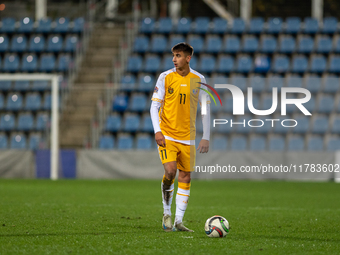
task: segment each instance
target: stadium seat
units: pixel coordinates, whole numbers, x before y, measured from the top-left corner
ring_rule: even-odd
[[[48,38],[47,42],[47,46],[46,50],[49,52],[60,52],[62,50],[63,46],[63,38],[59,35],[50,35]]]
[[[163,35],[153,35],[150,44],[150,51],[154,53],[162,53],[169,49],[166,48],[167,44],[167,40],[165,36]]]
[[[272,93],[272,89],[275,87],[279,89],[278,90],[279,92],[282,87],[283,87],[284,83],[284,78],[279,75],[270,75],[267,80],[268,84],[267,88],[267,92],[268,92]]]
[[[260,117],[256,118],[258,119],[257,121],[253,121],[251,124],[259,127],[253,127],[252,130],[253,132],[265,135],[266,134],[270,133],[272,129],[272,125],[271,122],[267,121],[266,122],[267,117]],[[261,109],[266,109],[262,107],[261,107]],[[260,122],[261,120],[262,122],[262,123]],[[263,126],[262,124],[263,122]]]
[[[174,68],[173,59],[172,55],[165,55],[163,58],[161,65],[161,70],[165,70],[163,71],[168,70]]]
[[[2,133],[0,133],[0,149],[7,149],[8,145],[8,140],[6,134]]]
[[[272,63],[272,71],[278,73],[285,73],[290,70],[290,66],[289,59],[286,55],[276,55],[275,57],[274,55],[274,59]]]
[[[229,32],[231,33],[238,34],[242,34],[245,30],[245,21],[241,18],[234,18],[233,21],[231,28]]]
[[[35,72],[37,70],[38,62],[38,58],[35,53],[31,54],[29,53],[25,53],[22,58],[21,65],[21,71],[26,72]]]
[[[206,73],[210,73],[214,71],[215,70],[216,62],[215,57],[214,57],[210,55],[202,55],[200,58],[198,65],[198,70],[201,72]]]
[[[14,72],[18,71],[19,67],[19,56],[16,54],[6,54],[4,58],[4,61],[2,69],[5,72]]]
[[[44,112],[40,112],[37,114],[36,123],[36,130],[39,131],[44,131],[50,127],[50,117],[48,113]]]
[[[65,44],[64,51],[69,52],[75,52],[77,48],[78,43],[78,39],[79,40],[77,35],[67,35],[65,39]]]
[[[258,39],[254,36],[250,36],[248,35],[243,38],[242,47],[242,51],[248,53],[253,53],[257,51],[259,46]]]
[[[5,105],[5,99],[3,94],[1,92],[0,94],[0,111],[2,111],[4,109]]]
[[[322,137],[316,136],[308,136],[307,139],[307,151],[322,151],[324,146],[324,141]]]
[[[148,51],[149,45],[149,38],[147,36],[143,35],[140,35],[136,37],[133,45],[133,51],[137,53],[144,53]]]
[[[209,26],[210,20],[208,17],[197,17],[195,20],[195,26],[193,30],[194,33],[202,34],[206,34],[209,30]]]
[[[30,37],[28,49],[31,52],[40,52],[44,51],[45,47],[45,37],[41,35],[33,35]]]
[[[202,37],[198,35],[190,35],[188,39],[188,43],[194,48],[194,52],[197,53],[199,53],[203,51],[204,43],[204,41]]]
[[[15,129],[16,122],[15,117],[13,113],[3,113],[2,115],[1,113],[0,126],[0,130],[3,131],[10,131]]]
[[[288,139],[288,145],[287,147],[288,151],[303,151],[305,147],[304,144],[304,140],[302,136],[290,136]]]
[[[147,55],[145,59],[144,66],[144,71],[147,72],[152,73],[156,73],[158,71],[161,64],[161,60],[159,56],[155,55]]]
[[[219,53],[221,51],[222,47],[222,41],[220,37],[216,35],[208,35],[206,41],[206,52],[211,53]]]
[[[320,134],[324,134],[328,131],[329,127],[329,123],[328,125],[329,119],[325,116],[315,116],[311,122],[311,130],[313,133]]]
[[[141,74],[140,76],[139,74],[137,90],[141,92],[152,92],[155,86],[155,83],[154,76],[147,74]]]
[[[27,146],[26,141],[26,136],[23,134],[15,133],[11,135],[10,140],[10,148],[13,149],[26,149]]]
[[[22,131],[29,131],[33,130],[34,126],[34,119],[32,113],[20,113],[18,116],[17,130]]]
[[[329,58],[329,67],[328,71],[334,73],[340,73],[340,57],[335,55],[331,55]]]
[[[127,67],[127,71],[130,72],[137,72],[141,71],[142,67],[142,59],[141,57],[137,55],[133,55],[128,58]]]
[[[128,110],[134,112],[143,112],[146,108],[147,103],[147,99],[145,95],[143,94],[132,94],[132,95],[130,98],[129,103]]]
[[[340,139],[336,137],[332,137],[328,140],[327,145],[327,151],[336,151],[340,150]]]
[[[280,53],[284,53],[287,54],[291,53],[295,51],[296,47],[295,39],[291,36],[283,36],[279,38],[279,49],[278,49]]]
[[[121,82],[120,90],[127,92],[130,92],[134,90],[136,86],[136,80],[135,76],[130,74],[127,74],[122,77]]]
[[[40,109],[41,107],[41,97],[39,93],[35,92],[31,93],[28,93],[26,96],[25,105],[24,109],[30,111],[36,111]]]
[[[337,116],[334,118],[333,118],[331,126],[331,129],[332,133],[340,134],[340,117],[339,115]]]
[[[277,17],[273,17],[268,19],[268,26],[267,33],[276,34],[281,33],[282,29],[282,23],[283,23],[281,18]]]
[[[308,67],[308,58],[303,55],[294,55],[292,59],[292,62],[291,67],[292,65],[291,71],[295,73],[303,73],[307,71]]]
[[[116,114],[111,114],[113,115],[109,115],[106,120],[105,131],[113,132],[117,132],[121,130],[122,122],[120,115]]]
[[[99,149],[103,149],[107,150],[114,149],[115,144],[115,140],[113,136],[111,135],[103,135],[100,137],[99,144]]]
[[[236,64],[236,71],[242,73],[247,73],[252,71],[253,67],[253,62],[252,58],[248,55],[240,55],[237,57]]]
[[[247,78],[242,75],[233,75],[231,78],[231,84],[232,84],[238,87],[243,91],[246,91],[247,85]]]
[[[257,73],[267,73],[270,69],[270,58],[268,56],[262,55],[256,55],[254,59],[254,72]]]
[[[6,106],[6,110],[13,111],[17,111],[22,109],[23,105],[23,96],[19,93],[10,93],[7,95]]]
[[[304,103],[305,108],[311,113],[313,113],[315,111],[316,105],[314,97],[311,97],[311,98],[308,102]]]
[[[297,46],[297,50],[299,53],[303,53],[307,54],[312,52],[314,48],[314,40],[309,36],[302,36],[298,39]]]
[[[69,24],[70,26],[69,18],[65,17],[60,17],[56,19],[54,23],[55,23],[55,26],[53,30],[54,33],[67,33],[69,30]]]
[[[160,17],[158,21],[159,25],[157,31],[159,33],[164,34],[168,34],[172,32],[173,30],[173,23],[171,18],[167,17],[162,17],[161,19]]]
[[[292,75],[288,75],[286,79],[286,83],[287,87],[302,87],[302,77],[298,76],[300,75],[293,74]]]
[[[44,94],[42,106],[44,110],[46,110],[50,111],[51,110],[52,100],[51,93],[49,92],[47,92]],[[59,108],[61,104],[60,103],[60,97],[59,100]]]
[[[129,150],[133,149],[133,139],[131,135],[127,134],[123,134],[118,136],[117,149],[120,150]]]
[[[339,78],[338,76],[330,75],[326,75],[324,78],[324,84],[323,91],[327,93],[335,93],[340,90],[339,86],[340,86]]]
[[[212,33],[219,34],[225,34],[228,28],[228,24],[227,20],[219,17],[215,17],[214,19],[213,17],[213,27],[211,31]]]
[[[228,113],[232,113],[233,111],[233,98],[231,94],[230,93],[226,93],[222,100],[223,104],[223,111]],[[216,110],[218,110],[220,109],[216,107],[216,109],[212,106],[214,106],[214,104],[211,104],[210,107],[211,107],[211,111]]]
[[[127,114],[124,116],[123,125],[123,131],[126,132],[134,132],[138,131],[138,130],[140,126],[140,119],[139,115],[135,114]]]
[[[325,72],[327,64],[326,62],[326,58],[324,56],[320,55],[312,55],[311,58],[310,62],[310,66],[309,71],[313,73],[321,73]],[[340,71],[340,68],[339,69]]]
[[[71,32],[80,33],[82,33],[84,29],[85,21],[83,17],[79,17],[73,20],[73,27],[71,28]]]
[[[128,97],[125,95],[118,95],[114,98],[112,107],[113,111],[122,112],[123,112],[127,109],[128,103]]]
[[[228,55],[221,55],[218,57],[217,64],[217,71],[223,73],[229,73],[233,71],[234,67],[234,58]]]
[[[208,80],[209,84],[210,82],[214,85],[215,84],[226,84],[228,83],[228,79],[225,75],[221,74],[213,74],[209,82]],[[222,93],[223,90],[221,90],[217,88],[218,89],[216,89],[219,94]]]
[[[334,98],[332,95],[326,95],[322,94],[318,99],[317,106],[317,111],[321,113],[331,113],[333,110],[335,105]]]
[[[70,54],[59,54],[57,61],[57,65],[56,70],[60,72],[66,72],[70,69],[68,68],[72,68],[73,63],[72,58]]]
[[[253,34],[261,34],[263,32],[264,28],[264,19],[261,17],[255,17],[251,19],[249,25],[248,33]]]
[[[12,37],[10,50],[13,52],[22,52],[26,51],[27,45],[27,38],[25,36],[21,35],[15,35]]]
[[[250,139],[249,145],[249,149],[252,151],[262,151],[266,149],[266,139],[264,137],[260,136],[252,136]]]
[[[340,53],[340,36],[338,36],[334,35],[334,44],[332,50],[334,53]],[[0,52],[1,50],[1,43],[0,45]],[[0,40],[1,42],[1,38],[0,36]]]
[[[312,93],[316,93],[320,91],[321,91],[321,78],[319,76],[313,75],[307,75],[305,78],[305,85],[306,89],[310,91]]]
[[[247,122],[253,118],[247,115],[242,115],[244,116],[238,116],[235,122],[235,118],[233,121],[233,128],[236,134],[247,134],[251,133],[252,129],[247,123],[249,123]],[[253,102],[255,101],[258,103],[257,97],[252,98],[257,100],[253,100]],[[246,111],[247,113],[249,112],[248,107],[246,107]],[[246,146],[244,147],[247,147],[247,145],[245,144]],[[232,141],[230,142],[232,143]],[[230,145],[232,146],[234,145]]]
[[[242,136],[236,136],[232,137],[230,143],[232,152],[233,151],[245,151],[247,148],[247,141],[246,137]]]
[[[264,91],[265,91],[265,78],[259,75],[255,75],[250,77],[250,87],[252,87],[253,91],[253,93],[260,93]]]
[[[271,138],[270,136],[268,143],[268,147],[269,151],[284,151],[285,149],[285,141],[284,137],[280,136],[272,136]]]
[[[276,37],[270,36],[265,36],[263,37],[262,37],[260,45],[260,51],[263,53],[274,53],[277,49],[277,42],[275,38]]]
[[[296,34],[300,32],[301,26],[301,19],[298,17],[287,17],[286,20],[286,27],[285,32],[289,34]]]
[[[43,142],[41,135],[42,134],[36,133],[31,133],[29,137],[28,148],[28,149],[33,150],[43,149],[42,148],[42,140]]]
[[[190,61],[190,68],[194,69],[195,71],[197,68],[198,61],[196,56],[195,55],[193,56],[192,57]]]
[[[179,20],[177,25],[176,32],[181,34],[185,34],[189,33],[189,32],[191,29],[191,20],[190,18],[186,18],[184,17]]]
[[[318,32],[319,28],[318,20],[316,18],[306,17],[304,20],[304,28],[303,32],[307,34],[314,34]]]
[[[2,69],[2,56],[0,54],[0,73]]]
[[[224,52],[229,53],[236,53],[240,51],[241,46],[239,38],[235,36],[229,36],[225,39],[224,43],[224,47],[223,45]]]
[[[14,83],[14,90],[17,91],[25,91],[29,90],[30,86],[30,81],[28,80],[16,80]]]
[[[321,31],[322,33],[335,34],[333,33],[337,32],[337,28],[338,22],[337,18],[333,17],[325,17],[323,20],[323,25]]]
[[[141,125],[140,131],[141,130],[143,132],[153,133],[154,131],[151,118],[149,113],[145,114],[144,114],[142,118]]]
[[[330,37],[326,36],[318,36],[316,40],[316,52],[319,53],[327,53],[331,52],[332,48],[332,41]]]
[[[36,27],[36,32],[39,33],[51,33],[52,27],[52,22],[51,18],[47,17],[46,18],[40,19],[39,22],[37,29]]]
[[[32,90],[36,91],[40,91],[51,90],[50,82],[47,80],[34,80],[32,84]]]
[[[38,71],[39,70],[41,72],[50,72],[54,71],[56,63],[56,62],[55,58],[53,54],[42,54],[40,58],[39,65]]]
[[[187,40],[184,37],[184,36],[176,34],[171,35],[169,37],[168,44],[167,48],[170,49],[177,44],[181,42],[185,42]]]
[[[226,151],[228,146],[228,141],[227,137],[226,137],[222,135],[214,135],[212,141],[212,146],[211,146],[213,151]]]
[[[155,24],[155,22],[153,18],[145,17],[147,18],[145,18],[141,21],[140,28],[140,33],[142,33],[149,34],[154,32]]]
[[[150,135],[146,134],[139,134],[141,135],[137,135],[136,140],[136,149],[139,150],[148,150],[152,149],[153,141]]]
[[[272,94],[263,94],[262,97],[261,104],[260,108],[264,110],[267,110],[271,108],[273,104],[273,99]],[[277,106],[278,108],[279,106],[279,102]]]
[[[9,39],[7,35],[0,35],[0,52],[7,52],[9,48]]]
[[[5,17],[7,18],[2,18],[2,26],[0,28],[0,33],[14,33],[16,29],[15,26],[16,20],[14,18],[10,17]]]
[[[0,80],[0,91],[6,91],[10,90],[12,86],[12,82],[8,80]]]

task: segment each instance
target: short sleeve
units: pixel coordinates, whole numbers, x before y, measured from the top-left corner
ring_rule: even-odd
[[[153,95],[151,100],[154,101],[161,103],[163,102],[165,94],[165,79],[166,75],[165,73],[161,73],[157,81],[156,85],[154,89]]]

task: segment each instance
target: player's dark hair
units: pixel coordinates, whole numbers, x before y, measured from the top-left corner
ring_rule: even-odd
[[[183,42],[179,43],[174,46],[173,45],[172,52],[181,51],[191,56],[193,55],[194,51],[193,47],[187,43]]]

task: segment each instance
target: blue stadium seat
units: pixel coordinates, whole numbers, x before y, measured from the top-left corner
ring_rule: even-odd
[[[41,97],[39,93],[33,92],[35,93],[28,93],[26,96],[25,106],[24,109],[27,110],[32,111],[36,111],[40,109],[41,107]]]
[[[152,18],[146,17],[148,18],[144,18],[141,22],[140,27],[140,33],[142,33],[149,34],[154,32],[155,26],[155,22],[153,18]]]
[[[22,109],[23,105],[23,96],[19,93],[9,93],[7,96],[6,105],[6,109],[10,111],[17,111]]]
[[[29,90],[30,86],[30,81],[28,80],[16,80],[14,83],[14,90],[17,91],[25,91]]]
[[[4,109],[5,105],[5,99],[3,94],[1,92],[0,95],[0,111]]]
[[[38,58],[35,53],[31,54],[29,53],[27,53],[23,55],[21,63],[21,71],[26,72],[35,72],[37,70],[38,62]]]
[[[158,20],[159,24],[157,31],[159,33],[164,34],[168,34],[172,32],[173,30],[173,23],[171,18],[167,17],[163,17]]]
[[[336,151],[340,150],[340,139],[337,137],[332,137],[328,140],[327,145],[327,151]]]
[[[306,89],[310,91],[312,93],[316,93],[320,91],[321,91],[321,78],[319,76],[315,75],[307,75],[305,78],[305,85]]]
[[[0,35],[0,52],[7,52],[9,48],[9,39],[7,35]]]
[[[212,81],[213,86],[215,84],[226,84],[228,83],[228,79],[225,75],[221,74],[214,74],[216,75],[212,75],[211,79],[209,82],[209,84],[211,80]],[[217,92],[220,93],[219,89],[217,89]],[[222,90],[221,91],[222,93]]]
[[[238,87],[243,91],[246,91],[247,85],[247,78],[242,75],[233,75],[231,78],[231,84],[232,84]]]
[[[198,35],[192,35],[190,36],[189,37],[188,42],[194,49],[195,53],[199,53],[203,51],[204,45],[204,41],[202,37]]]
[[[181,18],[178,22],[176,30],[177,33],[188,34],[191,29],[191,18],[187,18],[183,17],[184,18]]]
[[[155,55],[149,55],[147,56],[146,56],[144,64],[144,70],[145,72],[154,73],[158,71],[161,64],[161,60],[159,56]]]
[[[17,130],[22,131],[29,131],[33,130],[34,126],[34,119],[32,113],[20,113],[18,116]]]
[[[246,137],[242,136],[235,136],[231,138],[231,143],[230,141],[231,146],[231,150],[234,151],[243,151],[247,150],[247,141]]]
[[[200,58],[198,65],[198,70],[201,72],[206,73],[210,73],[214,71],[215,70],[216,62],[216,58],[210,55],[202,55]]]
[[[36,27],[36,32],[39,33],[51,33],[52,29],[52,22],[51,18],[47,17],[46,18],[40,19],[39,22],[37,29]]]
[[[327,93],[335,93],[340,90],[339,85],[340,87],[339,78],[340,77],[332,75],[328,75],[324,77],[324,84],[323,91]]]
[[[66,72],[71,68],[73,63],[72,58],[70,54],[59,54],[57,62],[57,68],[56,66],[57,71],[62,72]]]
[[[333,49],[331,49],[335,52],[333,53],[340,53],[340,36],[333,36],[335,37],[335,41],[333,47]],[[1,38],[0,36],[0,40],[1,42]],[[1,43],[0,46],[1,47]],[[0,49],[1,52],[1,48]]]
[[[286,55],[276,55],[275,57],[274,55],[274,59],[272,63],[272,71],[278,73],[285,73],[290,70],[290,66],[289,59]]]
[[[227,93],[227,95],[226,93],[222,100],[223,104],[223,111],[228,113],[232,113],[233,111],[233,98],[231,94]],[[221,109],[220,108],[216,107],[216,111],[215,109],[214,106],[213,108],[214,104],[211,104],[210,106],[211,108],[212,113],[215,110],[217,113],[217,111]]]
[[[319,31],[319,27],[318,20],[316,18],[306,17],[304,20],[304,33],[310,34],[314,34],[318,32]]]
[[[168,46],[166,47],[170,49],[172,48],[172,47],[181,42],[185,42],[187,40],[184,37],[184,36],[176,34],[172,34],[174,35],[170,35],[168,43],[169,42]]]
[[[247,134],[251,133],[252,129],[248,124],[247,126],[248,121],[252,119],[253,118],[247,115],[242,115],[244,116],[239,116],[236,118],[236,122],[234,119],[233,122],[237,123],[241,123],[239,124],[233,124],[233,128],[235,132],[235,133],[240,134]],[[249,112],[248,107],[245,108],[247,109],[245,109],[247,113]],[[255,99],[259,99],[256,97],[252,98]],[[257,101],[258,104],[258,100],[254,100],[252,101]],[[245,145],[247,148],[246,144],[245,142]],[[232,141],[230,142],[232,143]],[[230,145],[232,146],[234,145]]]
[[[127,114],[124,116],[123,131],[128,132],[134,132],[138,131],[138,130],[140,126],[140,116],[136,114]]]
[[[19,67],[19,56],[16,54],[6,54],[4,58],[4,61],[2,69],[5,72],[14,72],[18,71]]]
[[[267,73],[270,69],[270,65],[271,65],[269,57],[264,55],[256,55],[254,61],[254,72],[257,73]]]
[[[317,104],[317,111],[321,113],[331,113],[334,108],[335,105],[334,98],[332,95],[327,95],[322,94],[319,98]]]
[[[14,113],[5,113],[1,115],[0,124],[0,130],[3,131],[10,131],[15,129],[15,121],[16,123],[15,116],[12,114]]]
[[[42,144],[43,140],[41,136],[41,134],[37,133],[31,133],[29,137],[28,148],[28,149],[33,150],[37,150],[42,148]]]
[[[123,112],[127,109],[128,105],[128,97],[125,95],[118,95],[114,98],[112,107],[113,111],[122,112]]]
[[[27,38],[23,35],[15,35],[12,37],[10,50],[13,52],[22,52],[26,51],[27,45]]]
[[[228,146],[228,141],[227,137],[226,137],[222,135],[214,135],[213,139],[212,140],[212,150],[219,151],[226,151]]]
[[[253,53],[257,51],[259,46],[258,39],[254,36],[246,36],[243,38],[242,47],[242,51],[248,53]]]
[[[221,55],[218,57],[217,66],[217,71],[223,73],[229,73],[233,71],[234,67],[234,58],[228,55]]]
[[[296,48],[296,46],[295,39],[291,36],[282,36],[284,37],[280,37],[279,42],[279,49],[278,49],[280,53],[284,53],[288,54],[294,52]]]
[[[174,65],[172,59],[173,61],[173,56],[171,55],[165,55],[163,58],[161,65],[161,70],[166,71],[164,70],[168,70],[174,68]]]
[[[195,71],[197,68],[198,61],[196,56],[195,55],[193,56],[192,57],[190,61],[190,68],[194,69]]]
[[[165,36],[163,35],[154,35],[151,40],[150,47],[150,51],[156,53],[162,53],[169,49],[166,48],[167,44],[167,40]]]
[[[251,72],[253,68],[253,62],[252,57],[251,57],[248,55],[241,55],[237,57],[236,64],[236,70],[237,72],[246,73]]]
[[[307,137],[307,151],[322,151],[324,146],[324,141],[322,137],[316,136],[311,136]]]
[[[323,73],[326,69],[327,64],[326,62],[326,58],[324,56],[320,55],[313,55],[312,57],[311,55],[310,66],[309,71],[313,73]]]
[[[212,33],[219,34],[225,34],[228,28],[228,24],[227,20],[219,17],[215,17],[214,19],[213,17],[213,27],[211,31]]]
[[[291,71],[297,73],[303,73],[307,71],[308,67],[308,58],[303,55],[294,55],[292,59],[292,65],[291,63],[292,68]]]
[[[48,113],[43,112],[39,112],[37,115],[36,122],[36,130],[40,131],[44,131],[50,127],[50,117]]]
[[[153,75],[149,75],[141,74],[138,79],[138,85],[137,90],[143,92],[152,92],[155,86],[155,80]]]
[[[153,141],[150,135],[146,134],[139,134],[141,135],[137,135],[136,142],[136,149],[139,150],[148,150],[152,149]]]
[[[11,89],[12,83],[11,81],[7,80],[0,80],[0,91],[7,91]]]
[[[109,115],[106,120],[105,131],[113,132],[117,132],[121,130],[122,125],[122,121],[120,115],[114,114],[110,115]]]
[[[302,136],[290,136],[288,139],[288,145],[287,147],[288,151],[303,151],[305,147],[304,144],[304,140]]]
[[[252,136],[250,139],[249,145],[249,149],[252,151],[262,151],[266,149],[266,139],[264,137],[260,136]]]
[[[272,95],[270,94],[264,94],[262,97],[260,109],[267,110],[271,108],[273,104]],[[279,108],[279,103],[278,106]]]
[[[265,78],[259,75],[255,75],[250,77],[250,87],[254,88],[253,89],[253,93],[261,93],[265,91]],[[255,105],[254,106],[255,108]]]
[[[47,80],[34,80],[32,86],[32,90],[37,91],[42,91],[49,90],[51,89],[50,82]]]
[[[146,94],[132,94],[132,95],[130,98],[129,103],[128,110],[135,112],[142,112],[146,109],[147,103],[147,99],[145,95]]]
[[[242,34],[245,30],[245,21],[241,18],[234,18],[230,31],[230,33],[238,34]]]
[[[10,148],[13,149],[26,149],[27,146],[26,141],[26,136],[23,134],[15,133],[11,135],[10,140]]]
[[[268,26],[267,33],[276,34],[281,33],[282,31],[282,23],[283,23],[281,18],[277,17],[273,17],[268,19]]]
[[[2,58],[0,54],[0,72],[2,68]]]
[[[42,54],[40,58],[39,65],[39,71],[42,72],[50,72],[54,71],[56,63],[56,62],[55,58],[53,54]]]
[[[14,33],[16,29],[15,26],[16,20],[14,18],[10,17],[5,17],[7,18],[2,18],[2,26],[0,28],[0,32],[3,33]]]
[[[127,67],[127,71],[130,72],[137,72],[141,71],[142,67],[142,60],[141,56],[135,55],[134,56],[130,56],[128,60]]]
[[[316,52],[321,53],[327,53],[331,52],[332,48],[332,41],[330,37],[326,36],[321,36],[317,38],[316,43]]]
[[[85,21],[83,17],[78,17],[73,20],[73,26],[71,28],[71,32],[78,33],[82,33],[84,29],[85,23]]]
[[[49,52],[60,52],[62,50],[63,46],[63,38],[59,35],[51,35],[48,37],[47,46],[46,50]]]
[[[272,75],[270,76],[269,76],[267,80],[268,80],[267,92],[273,93],[272,92],[272,91],[274,87],[278,88],[278,92],[283,87],[284,83],[284,79],[279,75]]]
[[[323,21],[323,26],[321,30],[322,34],[323,33],[333,34],[338,31],[337,30],[338,21],[336,17],[325,17]]]
[[[208,17],[197,17],[195,20],[195,24],[196,24],[193,30],[194,33],[202,34],[206,34],[209,30],[209,26],[210,20]]]
[[[331,55],[329,58],[329,66],[328,71],[334,73],[340,73],[340,57],[335,55]]]
[[[46,92],[44,95],[43,100],[43,105],[42,105],[44,110],[48,110],[49,111],[51,110],[52,100],[51,94],[50,92]],[[59,108],[60,106],[60,97],[59,99]]]
[[[53,30],[54,33],[67,33],[69,30],[69,24],[70,26],[69,18],[65,17],[60,17],[55,20],[55,26]]]
[[[99,149],[109,150],[114,149],[115,144],[115,140],[113,136],[111,135],[103,135],[100,137],[99,144]]]
[[[117,149],[120,150],[129,150],[133,149],[133,139],[131,135],[127,134],[123,134],[118,136]]]
[[[141,35],[136,37],[133,45],[133,51],[137,53],[144,53],[148,51],[149,45],[149,39],[148,37],[144,35]]]
[[[315,116],[311,122],[311,131],[314,133],[321,134],[325,134],[329,128],[329,119],[325,116]]]
[[[253,34],[261,34],[263,32],[264,28],[264,19],[261,17],[255,17],[251,19],[249,25],[248,33]]]
[[[287,17],[286,20],[286,27],[285,32],[289,34],[296,34],[300,32],[301,26],[301,19],[298,17]]]
[[[2,133],[0,133],[0,149],[7,149],[8,145],[8,140],[6,134]]]
[[[67,35],[65,39],[65,44],[64,51],[69,52],[75,52],[77,48],[78,43],[78,39],[79,40],[77,35]]]
[[[143,132],[153,133],[154,131],[151,118],[150,115],[151,114],[146,113],[148,114],[144,114],[142,118],[141,125],[140,131],[141,130]]]
[[[230,36],[226,38],[224,42],[224,47],[223,45],[224,52],[229,53],[236,53],[240,51],[241,46],[239,38],[235,36]]]
[[[260,45],[260,51],[264,53],[274,53],[277,49],[277,40],[272,36],[264,36],[266,37],[262,37]]]
[[[270,136],[268,143],[268,147],[269,151],[284,151],[285,149],[285,141],[284,137],[280,136],[272,136],[271,138]]]
[[[41,35],[32,35],[30,38],[29,43],[28,50],[32,52],[40,52],[44,51],[45,47],[45,37]]]
[[[337,117],[333,118],[331,128],[332,133],[340,134],[340,118],[339,116],[335,116]]]
[[[230,134],[233,130],[235,128],[231,127],[230,122],[226,123],[228,124],[221,125],[217,125],[214,129],[213,127],[213,133],[217,134],[216,133],[216,132],[222,134]],[[229,114],[222,113],[218,113],[216,118],[219,119],[225,119],[229,121],[233,117]],[[211,109],[214,105],[215,104],[211,104]],[[219,109],[221,108],[220,106]],[[212,109],[211,110],[213,113]]]
[[[206,41],[206,52],[211,53],[219,53],[221,51],[222,47],[222,40],[219,36],[213,35],[208,35]]]
[[[311,53],[313,51],[314,47],[314,40],[309,36],[303,36],[299,38],[298,41],[297,51],[300,53]]]
[[[315,111],[316,107],[316,103],[314,97],[311,97],[311,98],[308,102],[304,103],[305,108],[311,113]]]

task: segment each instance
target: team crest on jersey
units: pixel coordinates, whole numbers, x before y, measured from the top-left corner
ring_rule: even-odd
[[[198,89],[193,89],[193,93],[195,96],[198,92]]]
[[[170,87],[168,89],[168,93],[171,94],[174,92],[174,89]]]
[[[154,93],[158,93],[158,87],[156,86],[154,90]]]

